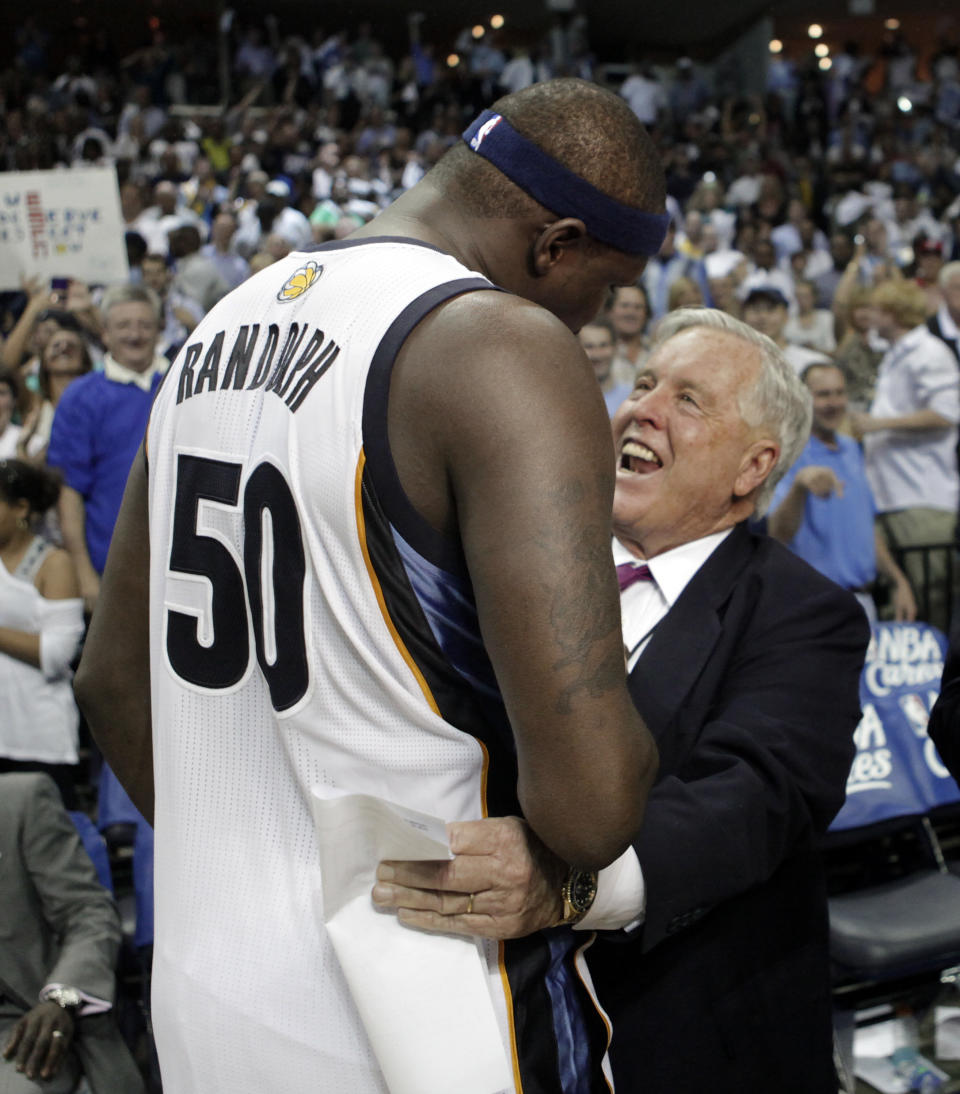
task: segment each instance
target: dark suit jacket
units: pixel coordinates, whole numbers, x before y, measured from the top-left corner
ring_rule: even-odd
[[[960,346],[957,339],[950,339],[944,332],[939,322],[938,316],[934,315],[928,319],[926,325],[930,331],[950,348],[954,355],[960,362]]]
[[[615,1027],[611,1051],[617,1094],[761,1094],[834,1094],[826,897],[816,843],[841,805],[859,716],[858,682],[870,631],[857,600],[802,562],[782,545],[741,525],[715,550],[656,630],[630,679],[631,691],[660,748],[660,769],[636,848],[648,891],[645,924],[625,942],[621,932],[602,936],[588,954],[591,973]]]
[[[960,785],[960,642],[955,635],[948,650],[939,696],[931,712],[928,728],[929,736],[934,742],[946,767]]]
[[[52,780],[45,774],[0,774],[0,978],[4,1000],[0,1005],[0,1023],[6,1027],[39,1002],[39,992],[48,984],[56,983],[81,990],[92,997],[112,1002],[115,992],[115,964],[121,936],[118,914],[109,893],[101,886]],[[94,1094],[142,1094],[144,1088],[132,1058],[120,1036],[112,1013],[78,1018],[72,1048]],[[0,1059],[0,1070],[15,1064]]]

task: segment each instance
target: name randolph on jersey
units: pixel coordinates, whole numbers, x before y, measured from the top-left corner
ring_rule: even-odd
[[[281,326],[270,323],[262,337],[260,324],[242,326],[237,331],[229,351],[224,350],[226,331],[222,330],[206,341],[187,344],[180,359],[177,404],[207,391],[253,389],[261,387],[276,394],[292,412],[297,411],[314,386],[330,367],[340,352],[340,346],[315,327],[309,338],[310,325],[293,322],[286,326],[281,349]],[[258,355],[256,365],[250,375],[254,357]]]

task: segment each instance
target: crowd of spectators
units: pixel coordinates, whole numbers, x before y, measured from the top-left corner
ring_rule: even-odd
[[[824,68],[816,56],[769,55],[766,96],[739,94],[727,65],[695,64],[685,56],[660,64],[607,65],[591,51],[587,19],[570,16],[534,43],[510,40],[508,29],[467,28],[451,43],[430,42],[425,17],[411,13],[401,50],[387,48],[370,27],[282,35],[276,17],[241,26],[228,12],[215,35],[172,43],[155,27],[150,46],[119,58],[106,34],[90,31],[57,66],[57,43],[28,16],[15,35],[16,62],[0,77],[0,169],[15,170],[111,165],[116,170],[131,282],[151,289],[160,304],[159,354],[171,361],[208,309],[243,280],[296,248],[346,236],[419,180],[455,141],[479,108],[501,94],[555,75],[575,75],[614,86],[652,132],[666,168],[672,224],[662,248],[635,286],[618,289],[584,338],[599,352],[598,375],[611,410],[643,361],[656,323],[673,308],[706,303],[740,317],[775,340],[799,371],[816,362],[835,362],[843,370],[850,413],[840,431],[869,435],[867,454],[904,440],[870,419],[879,370],[892,343],[874,304],[877,290],[892,285],[887,304],[915,288],[904,334],[922,323],[957,358],[960,300],[960,47],[947,31],[929,55],[916,54],[902,30],[887,30],[872,55],[850,42]],[[44,460],[59,398],[74,377],[103,367],[107,354],[99,302],[107,286],[57,285],[30,277],[20,293],[0,294],[0,455]],[[941,362],[915,373],[907,412],[939,405],[939,416],[911,434],[909,444],[951,448],[955,379]],[[940,518],[892,546],[951,540],[957,466],[940,455],[932,489],[920,501],[895,488],[891,509],[937,508]]]
[[[149,47],[119,58],[105,33],[92,34],[57,70],[52,37],[27,17],[15,35],[16,61],[0,77],[0,171],[115,167],[131,281],[142,294],[117,297],[114,287],[24,279],[22,292],[0,295],[0,458],[52,464],[66,477],[59,514],[36,529],[74,555],[80,595],[92,609],[110,534],[92,520],[88,485],[69,454],[107,440],[128,465],[138,445],[117,441],[106,425],[81,442],[68,427],[80,397],[60,400],[78,378],[94,371],[102,388],[123,383],[141,421],[165,361],[171,361],[207,311],[232,288],[294,249],[346,236],[418,181],[455,141],[476,112],[501,94],[559,74],[597,80],[616,88],[655,137],[667,172],[671,229],[638,283],[614,290],[604,313],[580,333],[612,414],[642,368],[656,322],[676,307],[707,304],[742,318],[778,343],[799,372],[819,366],[808,387],[842,390],[843,414],[823,417],[817,443],[837,452],[836,434],[867,440],[862,512],[885,514],[878,559],[856,573],[891,577],[895,610],[908,600],[903,574],[884,550],[939,543],[944,566],[932,566],[940,590],[921,598],[918,586],[931,575],[907,560],[921,616],[946,627],[950,607],[946,590],[960,487],[955,457],[960,345],[960,47],[947,34],[932,55],[917,56],[901,31],[888,31],[872,56],[849,43],[824,71],[815,58],[770,57],[766,96],[741,95],[721,69],[676,57],[668,63],[609,67],[591,52],[587,20],[573,17],[533,45],[467,29],[452,43],[430,43],[424,17],[411,14],[402,50],[387,48],[369,27],[283,36],[274,17],[243,27],[224,19],[218,43],[199,37],[172,44],[157,30]],[[116,327],[117,305],[132,312],[157,310],[157,327],[134,345]],[[796,476],[790,531],[800,528],[809,483],[825,481],[814,469]],[[112,523],[126,467],[115,473],[107,520]],[[104,402],[92,381],[83,388],[102,412]],[[0,730],[0,758],[11,759]],[[813,494],[826,502],[834,488]]]

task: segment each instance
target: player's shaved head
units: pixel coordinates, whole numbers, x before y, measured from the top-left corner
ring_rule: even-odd
[[[518,132],[596,188],[626,205],[659,212],[663,207],[665,191],[663,171],[654,143],[624,100],[597,85],[578,79],[559,79],[537,84],[499,99],[491,109],[504,117]],[[430,174],[467,212],[480,217],[521,217],[533,215],[539,205],[491,163],[470,151],[465,143],[457,143]]]

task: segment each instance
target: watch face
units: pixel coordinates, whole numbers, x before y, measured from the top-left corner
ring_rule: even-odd
[[[48,994],[47,998],[64,1008],[71,1007],[76,1007],[80,1005],[82,1001],[81,996],[78,990],[71,988],[60,988],[52,991]]]
[[[590,872],[578,871],[571,877],[569,888],[569,897],[570,903],[577,912],[586,912],[591,906],[596,895],[597,880],[596,875]]]

